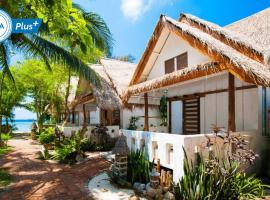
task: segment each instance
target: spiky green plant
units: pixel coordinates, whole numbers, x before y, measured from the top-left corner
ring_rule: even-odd
[[[149,174],[151,170],[153,167],[153,162],[151,163],[148,158],[144,151],[136,150],[138,151],[132,151],[128,156],[128,165],[127,180],[132,183],[136,182],[147,183],[149,182],[150,178]]]
[[[252,176],[248,176],[240,170],[239,163],[233,162],[232,163],[224,161],[220,161],[217,157],[211,160],[203,160],[199,154],[196,154],[196,162],[194,163],[188,160],[188,159],[185,153],[184,168],[184,175],[175,186],[175,190],[176,198],[182,200],[206,200],[249,199],[254,199],[260,197],[264,195],[264,190],[267,186],[263,184],[260,180]]]

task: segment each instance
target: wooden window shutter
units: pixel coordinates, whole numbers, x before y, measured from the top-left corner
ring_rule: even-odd
[[[174,71],[174,58],[172,58],[166,61],[165,62],[165,74],[166,74],[170,73]]]
[[[188,67],[188,56],[187,52],[184,53],[176,57],[177,59],[177,70],[180,70],[184,68]]]
[[[183,100],[183,133],[186,134],[200,134],[200,98],[198,97],[194,97],[196,98],[187,99]]]

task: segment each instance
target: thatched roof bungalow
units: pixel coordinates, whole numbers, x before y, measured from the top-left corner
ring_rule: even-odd
[[[213,68],[211,67],[207,67],[203,68],[202,66],[209,66],[209,63],[199,63],[198,66],[188,66],[188,68],[174,73],[162,78],[165,80],[172,79],[171,83],[174,84],[180,81],[185,81],[191,79],[226,70],[233,74],[244,81],[268,87],[270,86],[269,55],[269,45],[270,37],[267,33],[267,29],[269,32],[269,24],[265,18],[269,17],[270,9],[267,9],[245,20],[250,24],[256,23],[257,27],[251,27],[247,25],[239,25],[247,22],[243,20],[226,27],[221,27],[217,25],[198,18],[189,14],[181,14],[179,21],[163,15],[162,14],[159,21],[134,74],[127,95],[131,94],[135,94],[134,89],[138,90],[138,87],[141,87],[140,91],[148,92],[142,88],[146,87],[150,90],[156,87],[151,88],[150,85],[160,83],[160,77],[157,79],[150,82],[145,82],[139,86],[134,87],[132,86],[143,81],[145,81],[139,77],[144,77],[147,75],[143,74],[147,61],[152,57],[156,57],[155,53],[153,49],[158,41],[163,30],[165,29],[169,32],[175,34],[182,39],[187,42],[194,48],[210,58],[216,63]],[[249,27],[249,31],[247,36],[243,35],[247,31],[232,31],[234,30],[238,30],[242,27]],[[258,31],[256,33],[252,32],[253,28],[255,28],[264,30],[261,36]],[[254,42],[253,38],[261,38]],[[160,84],[160,87],[169,85]],[[252,35],[252,39],[248,36]]]
[[[77,96],[76,100],[72,106],[83,103],[91,101],[96,103],[99,107],[103,109],[110,110],[120,109],[123,105],[122,99],[125,92],[128,86],[132,76],[136,67],[136,64],[131,63],[113,59],[102,58],[99,64],[94,64],[89,66],[95,71],[100,79],[100,87],[90,84],[88,81],[81,79],[79,85],[84,85],[83,92]]]

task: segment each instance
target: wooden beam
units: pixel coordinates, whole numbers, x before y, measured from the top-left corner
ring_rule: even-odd
[[[145,112],[145,116],[144,120],[145,118],[144,125],[144,131],[149,131],[149,120],[148,105],[148,94],[146,93],[144,94],[144,98]]]
[[[86,111],[85,104],[83,104],[83,120],[85,125],[87,122],[87,121],[86,118],[87,120],[86,115]]]
[[[75,111],[73,109],[72,114],[72,124],[75,124]]]
[[[187,99],[197,97],[195,96],[199,97],[203,97],[210,94],[222,93],[223,92],[228,92],[228,89],[217,89],[219,90],[214,90],[198,93],[185,95],[181,96],[169,97],[166,99],[169,101],[175,101]],[[237,90],[243,90],[256,88],[259,86],[253,85],[248,85],[244,86],[234,88]]]
[[[236,131],[235,114],[235,80],[234,76],[230,73],[229,72],[228,85],[228,131],[231,131],[235,132]]]

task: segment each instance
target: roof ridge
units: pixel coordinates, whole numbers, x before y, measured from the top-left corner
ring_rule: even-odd
[[[268,64],[268,61],[265,54],[263,50],[260,46],[253,42],[244,35],[240,33],[233,31],[214,23],[200,18],[191,14],[188,14],[182,13],[180,19],[184,23],[186,22],[187,24],[200,30],[208,34],[229,46],[235,49],[246,56],[253,59],[258,61],[264,64]]]
[[[101,59],[105,60],[109,60],[113,61],[126,63],[135,65],[138,63],[134,63],[127,61],[120,60],[112,58],[103,57],[99,60],[103,60]]]

